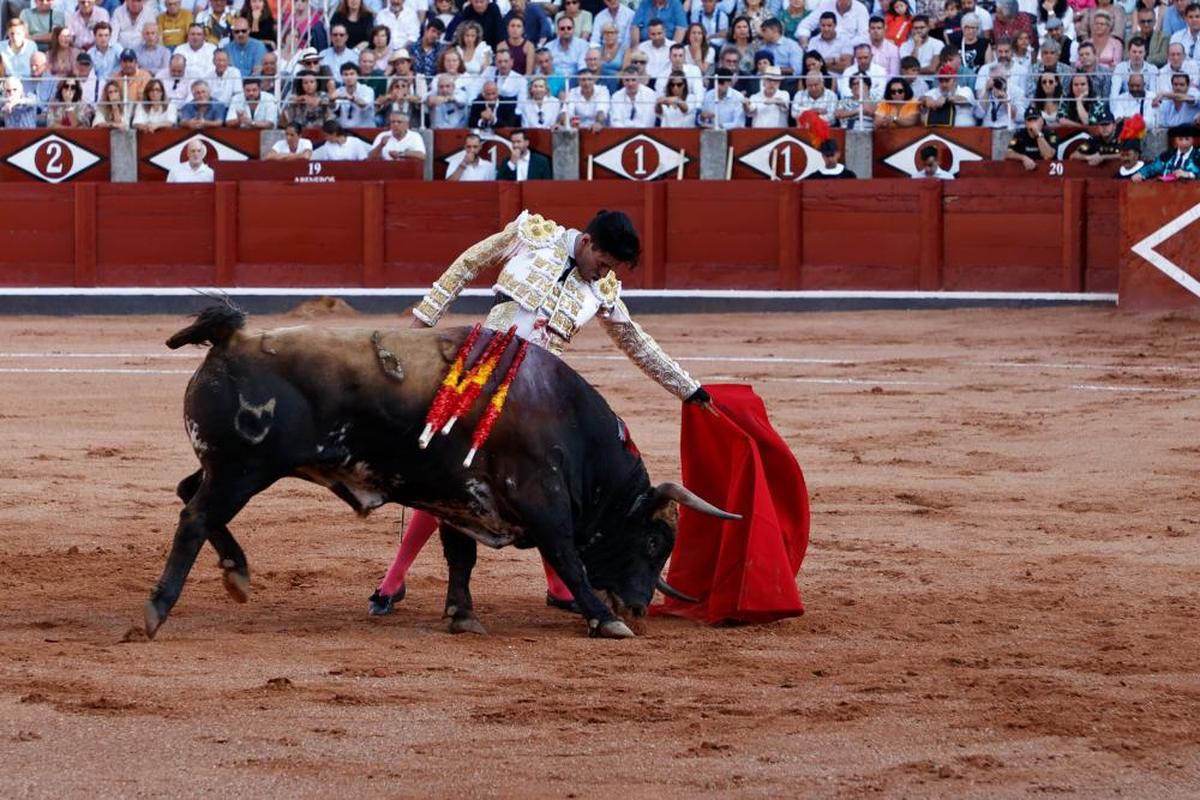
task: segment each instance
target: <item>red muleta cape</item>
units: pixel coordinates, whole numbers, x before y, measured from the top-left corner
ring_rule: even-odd
[[[681,507],[677,539],[666,578],[673,587],[702,601],[695,605],[667,599],[653,611],[716,624],[726,622],[762,623],[802,614],[805,609],[795,580],[809,542],[810,512],[805,480],[796,458],[769,422],[764,404],[749,385],[731,384],[704,385],[722,415],[718,418],[695,404],[683,404],[681,443],[682,478],[684,485],[718,507],[743,515],[740,521],[725,521]]]

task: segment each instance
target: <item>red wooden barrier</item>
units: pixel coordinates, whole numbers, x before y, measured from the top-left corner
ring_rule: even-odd
[[[26,182],[35,181],[48,183],[109,181],[111,176],[110,161],[110,135],[107,129],[47,129],[25,130],[14,129],[0,131],[0,182]]]
[[[10,245],[0,250],[0,285],[61,285],[420,286],[432,282],[456,255],[527,208],[579,228],[601,207],[630,213],[643,235],[642,268],[622,279],[629,288],[675,288],[1112,291],[1116,283],[1116,187],[1114,181],[965,179],[957,181],[657,182],[557,182],[452,184],[418,181],[371,181],[300,185],[277,182],[222,182],[214,185],[106,184],[59,187],[13,186],[0,195],[0,233]],[[492,275],[481,275],[476,285],[487,286]]]
[[[1200,250],[1200,234],[1195,221],[1200,218],[1200,187],[1188,181],[1165,185],[1158,181],[1123,185],[1120,206],[1121,227],[1119,301],[1121,308],[1135,310],[1200,309],[1200,260],[1195,256]]]
[[[593,170],[592,177],[596,179],[622,179],[644,181],[677,178],[681,159],[684,163],[682,178],[699,179],[700,131],[695,129],[609,129],[598,132],[580,131],[580,161],[581,177],[587,177],[588,159],[592,158]]]

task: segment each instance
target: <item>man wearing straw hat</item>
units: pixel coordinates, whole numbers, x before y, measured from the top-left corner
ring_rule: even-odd
[[[633,319],[620,297],[621,284],[616,271],[634,269],[641,254],[640,238],[629,217],[623,212],[600,210],[583,231],[566,228],[525,210],[502,231],[483,240],[460,255],[413,310],[413,327],[434,327],[464,288],[482,272],[499,265],[501,269],[493,289],[496,300],[483,325],[490,330],[505,331],[514,326],[521,337],[558,355],[563,353],[576,333],[595,316],[618,348],[647,375],[678,399],[711,407],[708,392],[661,349]],[[414,513],[391,568],[370,600],[369,611],[375,615],[387,614],[404,594],[406,572],[439,523],[433,515],[419,511]],[[575,602],[568,589],[548,565],[544,565],[548,584],[547,604],[572,611]],[[628,448],[634,447],[624,426],[618,433]]]

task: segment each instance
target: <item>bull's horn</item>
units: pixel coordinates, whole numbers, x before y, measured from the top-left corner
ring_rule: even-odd
[[[694,604],[699,602],[698,598],[687,595],[674,588],[669,584],[660,576],[657,581],[657,589],[666,596],[681,602]]]
[[[728,520],[741,520],[741,516],[723,510],[707,502],[677,482],[666,482],[657,487],[658,496],[674,500],[683,505],[705,514]]]

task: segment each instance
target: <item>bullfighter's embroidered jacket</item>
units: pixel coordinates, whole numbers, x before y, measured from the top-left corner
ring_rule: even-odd
[[[663,351],[652,337],[633,321],[620,296],[621,285],[612,271],[591,283],[583,278],[571,259],[579,232],[525,211],[504,229],[463,252],[438,280],[414,311],[414,315],[429,326],[435,325],[451,303],[480,271],[500,264],[502,268],[494,286],[499,302],[492,308],[484,324],[490,329],[503,331],[516,324],[518,335],[560,356],[579,329],[597,315],[610,338],[647,375],[680,399],[686,399],[701,385]]]

